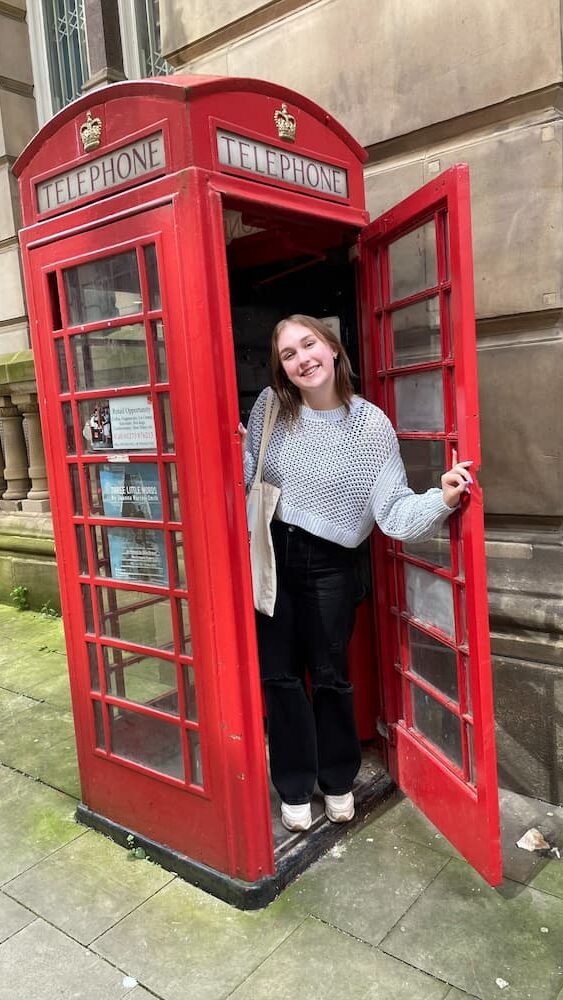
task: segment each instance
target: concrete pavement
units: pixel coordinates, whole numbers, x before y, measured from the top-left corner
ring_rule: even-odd
[[[513,845],[523,831],[533,825],[563,843],[563,809],[507,793],[502,794],[506,879],[497,890],[490,889],[408,802],[397,795],[311,868],[264,911],[241,912],[187,884],[148,861],[136,859],[104,837],[75,823],[74,810],[79,794],[61,621],[0,605],[0,1000],[224,1000],[472,1000],[563,1000],[563,862],[527,854]]]

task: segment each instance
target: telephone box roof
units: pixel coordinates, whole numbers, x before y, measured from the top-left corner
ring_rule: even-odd
[[[74,119],[80,112],[85,112],[93,105],[127,97],[153,97],[194,104],[201,98],[216,94],[232,95],[238,93],[253,93],[276,98],[303,110],[340,138],[360,162],[366,162],[367,152],[334,117],[314,102],[299,93],[279,84],[253,78],[197,75],[173,75],[117,83],[95,90],[72,102],[59,112],[42,127],[24,149],[12,167],[15,176],[19,178],[48,138],[54,135],[67,121]]]

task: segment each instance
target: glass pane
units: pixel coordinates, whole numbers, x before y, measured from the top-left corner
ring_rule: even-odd
[[[420,542],[403,542],[403,551],[419,559],[429,562],[446,569],[451,569],[451,546],[448,522],[446,522],[432,539]]]
[[[411,685],[413,717],[413,723],[416,729],[428,739],[459,767],[462,768],[462,753],[460,720],[431,697],[415,685]]]
[[[170,513],[170,520],[179,522],[181,519],[179,497],[179,489],[176,465],[169,462],[166,466],[166,470],[168,490],[168,494]]]
[[[401,299],[420,291],[437,285],[437,276],[436,238],[434,220],[431,221],[389,245],[389,263],[391,282],[391,300]]]
[[[168,586],[168,573],[164,537],[163,531],[133,527],[112,526],[108,527],[98,525],[93,528],[92,534],[95,552],[96,568],[96,575],[107,575],[117,580],[161,586]]]
[[[448,635],[454,638],[454,617],[452,589],[450,583],[446,580],[418,567],[405,564],[406,603],[409,614],[423,624],[432,625],[440,629]]]
[[[63,339],[58,339],[55,343],[59,375],[60,391],[61,393],[65,393],[69,391],[69,385],[68,370],[66,361],[65,348]]]
[[[91,643],[87,643],[88,658],[89,662],[90,682],[91,689],[95,691],[99,691],[100,687],[98,670],[97,651],[96,646]]]
[[[410,365],[441,358],[441,347],[439,309],[439,297],[435,296],[430,299],[416,303],[395,311],[391,315],[394,346],[394,365],[399,366]]]
[[[82,515],[83,512],[80,485],[79,468],[73,464],[69,466],[69,471],[71,483],[71,488],[74,514],[78,515]]]
[[[397,423],[397,430],[406,432],[421,431],[438,432],[444,430],[444,412],[442,376],[441,371],[428,372],[399,376],[394,380]]]
[[[175,556],[176,582],[177,587],[183,589],[187,589],[187,578],[184,553],[183,541],[182,534],[178,532],[172,532],[172,536],[173,548]]]
[[[458,701],[458,688],[456,655],[455,651],[409,625],[408,629],[410,660],[410,669],[416,673],[454,701]]]
[[[189,665],[185,665],[184,669],[186,704],[186,716],[189,721],[198,723],[198,715],[196,695],[195,676],[195,672],[193,666]]]
[[[156,771],[178,778],[184,779],[184,768],[181,747],[181,735],[178,727],[165,721],[136,713],[110,705],[110,729],[112,752],[131,761],[144,765]]]
[[[167,599],[153,595],[121,589],[108,589],[100,587],[98,592],[99,600],[100,625],[102,634],[145,646],[166,649],[171,649],[173,644],[173,636],[170,605]]]
[[[201,751],[199,733],[194,731],[188,730],[188,740],[191,776],[191,783],[199,786],[203,786],[203,774],[201,758]]]
[[[74,432],[74,428],[72,410],[70,403],[63,403],[62,408],[66,445],[67,454],[72,455],[76,454],[76,444]]]
[[[96,260],[64,270],[64,283],[67,301],[69,325],[85,324],[137,313],[142,310],[141,294],[136,251],[132,250],[117,255]]]
[[[181,652],[189,656],[192,656],[191,631],[190,614],[187,600],[178,600],[177,603],[180,631],[180,644]]]
[[[175,663],[110,647],[103,647],[103,654],[107,692],[112,695],[177,715],[179,711]]]
[[[82,575],[88,575],[89,570],[88,565],[88,560],[86,544],[85,531],[84,527],[81,525],[76,525],[75,528],[78,554],[79,572]]]
[[[163,440],[163,452],[174,452],[174,435],[170,402],[170,398],[168,393],[160,393],[159,399],[161,418],[161,424]]]
[[[133,518],[137,520],[162,520],[162,504],[158,468],[155,463],[130,463],[88,464],[87,469],[90,509],[92,514],[114,518]]]
[[[109,553],[109,548],[106,537],[102,534],[98,526],[91,526],[91,538],[94,560],[94,574],[98,576],[111,577],[111,571]]]
[[[466,697],[466,704],[468,713],[472,714],[472,705],[471,682],[470,665],[468,660],[464,656],[463,661],[465,681]]]
[[[446,469],[445,446],[444,441],[424,440],[400,440],[401,455],[407,473],[408,483],[415,492],[422,493],[432,487],[441,487],[441,477]]]
[[[90,588],[88,585],[82,583],[81,588],[84,611],[86,632],[94,633],[94,627],[92,603]]]
[[[51,324],[54,331],[59,330],[63,327],[60,300],[58,289],[57,275],[55,271],[47,274],[47,286],[50,306],[51,308]]]
[[[146,395],[83,400],[78,404],[80,425],[82,429],[83,447],[86,452],[107,452],[113,450],[140,451],[155,451],[157,446],[152,402],[151,397]]]
[[[158,382],[168,382],[168,374],[163,324],[160,320],[151,324],[157,379]]]
[[[97,330],[87,334],[76,334],[71,339],[71,350],[76,389],[84,390],[148,384],[149,375],[144,325],[136,324],[105,330]]]
[[[156,249],[155,244],[145,247],[145,260],[149,292],[149,309],[154,310],[161,309],[161,298],[158,273]]]
[[[94,715],[95,729],[96,746],[105,750],[106,746],[103,722],[103,710],[100,702],[96,700],[92,702]]]
[[[476,785],[476,767],[475,762],[474,739],[474,733],[472,725],[466,725],[468,744],[469,770],[469,780],[471,784]]]

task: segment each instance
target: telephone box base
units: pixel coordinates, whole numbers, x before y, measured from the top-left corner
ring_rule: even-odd
[[[253,882],[246,882],[211,868],[120,825],[94,812],[81,803],[76,808],[76,819],[83,824],[93,828],[107,836],[125,848],[129,848],[131,843],[128,838],[133,836],[135,848],[142,848],[150,859],[166,870],[173,872],[186,881],[230,904],[242,910],[253,910],[265,907],[299,875],[354,827],[364,820],[367,814],[388,797],[396,787],[389,775],[383,770],[369,782],[362,784],[355,794],[356,812],[353,822],[344,824],[332,824],[325,818],[311,829],[306,836],[297,836],[295,845],[285,851],[277,861],[275,874]]]

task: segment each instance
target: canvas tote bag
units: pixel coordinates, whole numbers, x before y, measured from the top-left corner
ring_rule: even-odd
[[[255,478],[247,499],[247,513],[250,538],[250,555],[252,575],[254,604],[256,610],[270,617],[273,616],[276,598],[277,586],[275,558],[270,525],[280,494],[280,489],[272,484],[262,481],[264,458],[266,450],[280,407],[279,400],[275,392],[270,388],[267,397],[262,434]]]

